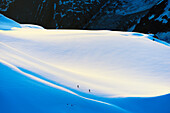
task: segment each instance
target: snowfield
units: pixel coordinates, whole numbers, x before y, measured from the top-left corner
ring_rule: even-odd
[[[46,30],[41,27],[33,25],[21,25],[18,23],[12,24],[5,19],[5,26],[5,30],[3,24],[0,25],[0,106],[0,113],[88,113],[169,113],[170,97],[170,48],[169,44],[154,38],[150,35],[138,33],[128,32],[102,31],[69,30]],[[3,16],[1,16],[0,21]]]

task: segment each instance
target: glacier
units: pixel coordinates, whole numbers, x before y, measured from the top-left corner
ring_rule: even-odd
[[[23,25],[3,16],[0,17],[0,22],[6,25],[0,24],[0,113],[68,113],[66,112],[75,113],[147,113],[169,113],[170,97],[170,50],[170,45],[167,43],[155,38],[151,35],[139,33],[131,32],[108,31],[104,30],[97,31],[79,30],[46,30],[39,26],[31,25]],[[1,19],[2,17],[6,19]]]

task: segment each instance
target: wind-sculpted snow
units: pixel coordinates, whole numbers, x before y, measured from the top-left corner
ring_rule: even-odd
[[[88,89],[91,89],[91,93],[95,95],[106,96],[124,96],[128,97],[149,96],[156,96],[169,93],[169,83],[170,79],[169,77],[170,73],[169,68],[170,64],[169,63],[170,60],[169,55],[169,47],[151,40],[147,39],[148,35],[139,36],[135,34],[131,33],[116,32],[104,31],[89,31],[51,30],[21,29],[10,31],[1,31],[1,54],[0,58],[18,67],[22,67],[23,68],[39,74],[46,78],[69,87],[75,89],[77,84],[81,85],[80,91],[88,93]]]
[[[0,112],[5,113],[61,113],[67,112],[76,113],[147,113],[170,113],[168,106],[170,103],[170,75],[170,59],[169,44],[154,38],[150,35],[138,33],[126,32],[102,31],[69,30],[46,30],[38,26],[26,25],[19,25],[23,28],[12,28],[12,30],[0,30],[0,108]],[[121,98],[123,97],[137,97],[135,98]]]
[[[168,95],[163,96],[154,98],[117,98],[109,99],[105,98],[106,102],[88,98],[85,97],[75,93],[63,87],[37,77],[37,75],[32,73],[30,74],[22,71],[18,68],[2,60],[0,60],[0,71],[1,75],[0,78],[1,93],[0,112],[5,113],[11,113],[15,112],[20,113],[35,113],[39,112],[46,113],[46,112],[51,113],[60,112],[83,113],[87,112],[92,113],[113,113],[111,112],[120,113],[147,113],[145,112],[154,113],[163,113],[161,112],[167,113],[169,112],[169,108],[168,108],[170,96]],[[138,105],[137,102],[141,102]],[[88,95],[83,94],[87,97]]]
[[[92,113],[113,113],[111,112],[120,113],[146,113],[148,110],[150,113],[154,113],[169,112],[168,105],[167,107],[165,106],[170,104],[169,103],[170,96],[168,95],[163,96],[154,98],[121,98],[107,99],[107,98],[104,100],[110,102],[110,104],[106,104],[106,102],[99,101],[92,99],[72,94],[66,91],[63,91],[63,89],[66,89],[54,84],[49,83],[55,87],[50,87],[46,85],[50,82],[48,82],[33,76],[37,76],[34,74],[29,74],[22,71],[16,67],[6,62],[1,60],[0,62],[1,74],[0,78],[1,94],[0,111],[3,113],[11,113],[15,112],[20,113],[35,113],[39,112],[46,113],[46,112],[51,113],[60,112],[83,113],[87,112]],[[140,105],[139,105],[135,102],[140,102]],[[33,80],[32,77],[37,79]],[[138,108],[137,108],[133,106],[138,106]],[[158,106],[155,108],[153,107]]]
[[[13,69],[12,75],[15,77],[11,77],[15,79],[16,76],[19,76],[19,80],[16,80],[16,82],[21,81],[22,85],[21,88],[24,86],[29,85],[31,86],[33,84],[29,81],[38,82],[38,84],[42,84],[40,86],[41,89],[46,89],[43,85],[51,86],[48,88],[48,90],[52,87],[54,91],[54,93],[56,89],[57,93],[62,93],[66,95],[70,94],[71,95],[67,98],[73,97],[80,101],[79,102],[75,104],[81,104],[80,102],[84,101],[88,101],[97,105],[97,106],[101,104],[102,104],[103,108],[100,108],[100,110],[105,109],[104,111],[107,111],[109,113],[113,112],[113,111],[117,113],[130,113],[129,111],[125,110],[122,108],[112,104],[105,102],[97,100],[84,97],[72,91],[65,88],[52,83],[42,79],[30,74],[26,73],[22,71],[18,68],[6,62],[1,60],[0,63],[1,63],[0,67],[3,69],[4,69],[2,72],[1,70],[2,76],[3,79],[6,77],[3,77],[5,75],[3,71],[6,70],[5,71],[9,72],[8,73],[12,70],[8,69],[9,67]],[[66,98],[65,96],[60,95],[61,96],[58,96],[57,100],[58,102],[59,98]],[[68,100],[64,99],[63,100],[62,99],[67,107],[67,103],[65,103]],[[8,89],[11,84],[10,83],[5,86]],[[67,111],[67,109],[63,108],[62,107],[61,111]],[[113,110],[110,111],[104,108],[107,107]],[[7,83],[3,83],[5,80],[2,80],[2,81],[1,85],[5,84]],[[91,111],[94,112],[102,112],[98,110]],[[71,104],[71,106],[73,106],[77,107],[77,105]],[[26,80],[20,80],[20,78],[24,78]],[[70,103],[74,103],[73,99]],[[58,111],[60,111],[60,109],[55,109]],[[24,81],[26,81],[26,83],[22,83]],[[28,99],[30,97],[24,97]],[[80,111],[78,110],[80,112],[84,113],[82,112],[80,108]],[[7,111],[3,111],[1,112],[5,112]],[[15,89],[18,90],[18,88]],[[48,102],[50,101],[45,101]],[[29,103],[32,104],[34,103]],[[26,112],[28,111],[23,111]],[[78,113],[77,110],[76,112]],[[6,66],[4,66],[5,64]],[[6,67],[7,65],[8,67]],[[33,85],[35,85],[34,83]],[[40,91],[39,93],[41,93]],[[14,94],[13,96],[15,96]],[[8,104],[7,102],[6,104]],[[74,111],[73,113],[75,113]]]

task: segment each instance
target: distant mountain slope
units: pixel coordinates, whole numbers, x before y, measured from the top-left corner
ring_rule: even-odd
[[[7,10],[12,2],[14,2],[14,0],[0,0],[0,11],[7,11]]]
[[[135,31],[147,33],[152,33],[156,34],[157,37],[168,42],[170,42],[170,0],[163,0],[163,1],[157,4],[149,10],[149,11],[145,16],[141,18],[141,20],[136,26],[134,30]]]
[[[0,12],[13,19],[21,23],[28,23],[37,24],[49,29],[53,28],[74,29],[100,29],[128,31],[135,31],[145,33],[152,33],[157,35],[157,37],[170,43],[170,36],[168,32],[167,34],[169,23],[169,5],[169,0],[0,0]],[[154,17],[150,17],[154,15]]]
[[[37,24],[43,26],[47,28],[55,28],[55,23],[53,19],[54,10],[53,5],[51,1],[51,0],[44,1],[42,0],[16,0],[10,4],[8,10],[6,11],[1,11],[1,13],[21,23],[28,24]]]

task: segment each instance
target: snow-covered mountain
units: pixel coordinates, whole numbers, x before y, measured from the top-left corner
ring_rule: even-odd
[[[0,11],[7,16],[16,20],[21,23],[28,23],[37,24],[42,26],[46,28],[50,28],[81,29],[105,29],[109,30],[128,31],[135,31],[145,33],[152,33],[157,35],[157,37],[170,43],[169,26],[169,20],[170,16],[169,11],[169,0],[0,0]]]
[[[140,33],[130,32],[107,31],[67,30],[46,30],[39,26],[20,24],[0,14],[0,113],[81,113],[160,113],[169,113],[170,97],[170,56],[170,44],[159,40],[149,35]]]

